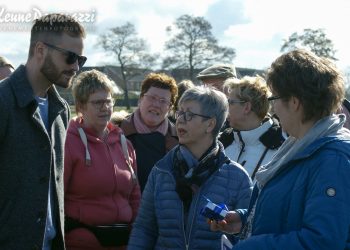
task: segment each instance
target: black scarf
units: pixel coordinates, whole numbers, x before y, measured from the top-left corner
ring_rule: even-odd
[[[223,151],[223,147],[220,142],[214,141],[214,142],[199,160],[199,164],[191,169],[188,166],[180,151],[180,147],[178,146],[175,152],[174,162],[174,174],[176,182],[176,191],[178,194],[184,205],[185,211],[188,211],[190,205],[192,200],[193,194],[195,194],[203,183],[225,162],[231,161],[226,157],[222,157],[222,159],[219,159],[220,151]]]

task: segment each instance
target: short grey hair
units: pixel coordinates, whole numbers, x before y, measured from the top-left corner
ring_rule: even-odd
[[[208,116],[216,119],[216,125],[212,132],[215,139],[217,137],[227,117],[228,113],[228,105],[227,98],[225,94],[211,87],[200,86],[196,86],[185,91],[179,101],[179,107],[183,102],[193,101],[197,102],[200,106],[202,116],[203,115]]]

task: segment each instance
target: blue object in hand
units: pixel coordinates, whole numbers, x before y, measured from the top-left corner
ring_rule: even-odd
[[[223,220],[228,212],[228,209],[225,204],[216,204],[211,201],[207,198],[204,198],[207,200],[207,204],[201,209],[200,213],[205,217],[211,220],[215,220],[218,221]]]

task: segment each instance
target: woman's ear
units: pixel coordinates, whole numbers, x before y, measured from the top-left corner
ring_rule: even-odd
[[[248,101],[243,104],[244,106],[244,113],[246,114],[250,113],[251,109],[252,111],[252,106],[251,102]]]
[[[301,107],[301,103],[299,99],[293,96],[292,95],[290,102],[291,107],[294,111],[298,111]]]
[[[206,121],[208,121],[208,125],[206,131],[206,133],[211,133],[215,127],[216,125],[216,120],[215,118],[211,118]]]

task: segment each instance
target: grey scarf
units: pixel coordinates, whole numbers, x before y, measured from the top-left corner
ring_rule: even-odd
[[[308,131],[304,137],[300,139],[290,136],[282,145],[276,153],[272,158],[270,162],[265,165],[261,166],[256,174],[257,187],[259,188],[259,192],[270,179],[274,177],[276,173],[298,153],[302,151],[317,139],[320,138],[329,136],[342,134],[348,138],[350,138],[350,131],[342,127],[346,119],[344,114],[337,115],[333,115],[325,117],[316,122],[312,128]],[[247,222],[241,236],[242,238],[246,238],[250,236],[252,228],[252,223],[255,213],[256,200],[253,206],[247,219]]]
[[[323,137],[335,135],[344,132],[349,134],[349,130],[342,128],[345,121],[345,115],[342,114],[338,115],[333,115],[325,117],[316,122],[312,128],[308,131],[304,137],[300,139],[296,139],[295,137],[289,136],[287,140],[283,144],[272,158],[270,162],[262,166],[258,171],[256,175],[256,179],[260,189],[268,182],[283,165],[291,160],[295,155],[303,150],[317,139]]]

